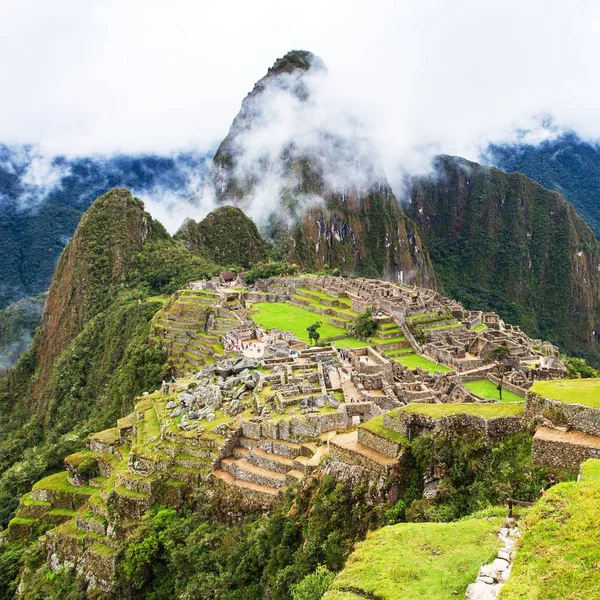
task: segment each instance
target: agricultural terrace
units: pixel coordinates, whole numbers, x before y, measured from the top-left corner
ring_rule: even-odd
[[[493,551],[497,543],[496,533],[502,524],[500,518],[466,520],[452,523],[403,523],[382,528],[369,534],[366,540],[358,544],[342,572],[335,578],[323,600],[357,600],[361,598],[377,598],[383,600],[440,600],[455,597],[464,597],[467,586],[475,580],[478,570]]]
[[[463,383],[464,387],[478,396],[485,399],[496,400],[502,402],[516,402],[523,401],[523,396],[502,387],[502,397],[501,399],[496,384],[487,379],[481,379]]]
[[[420,414],[434,418],[442,418],[447,416],[464,414],[465,415],[480,416],[486,418],[491,418],[513,416],[521,416],[524,412],[524,402],[517,403],[458,403],[438,404],[412,403],[399,409],[407,413],[413,413]]]
[[[593,407],[600,408],[600,379],[566,379],[543,381],[539,381],[534,383],[530,390],[535,393],[547,398],[558,401],[579,404]]]
[[[438,372],[446,373],[454,371],[452,369],[442,364],[435,362],[424,357],[413,353],[409,353],[393,357],[399,363],[411,369],[418,367],[431,373]]]

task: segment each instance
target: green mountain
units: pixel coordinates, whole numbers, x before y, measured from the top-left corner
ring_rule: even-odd
[[[489,163],[507,172],[520,172],[540,183],[546,188],[560,192],[573,206],[594,232],[596,237],[600,236],[600,145],[592,141],[585,141],[572,132],[566,132],[553,139],[547,140],[537,145],[521,143],[505,145],[491,145],[484,154],[484,159]]]
[[[143,203],[123,189],[114,189],[97,200],[83,216],[77,230],[62,254],[51,285],[41,323],[30,349],[0,382],[0,520],[3,524],[15,507],[15,494],[24,493],[40,475],[60,467],[64,456],[80,446],[88,433],[105,427],[127,411],[135,397],[147,389],[155,389],[165,374],[165,357],[161,348],[152,343],[150,320],[164,303],[164,293],[171,293],[190,280],[213,276],[220,268],[189,251],[170,237],[163,227],[144,211]]]
[[[442,156],[436,160],[434,176],[413,181],[410,191],[410,214],[418,223],[442,290],[472,309],[495,310],[508,321],[522,326],[528,334],[550,340],[569,351],[598,359],[599,353],[596,343],[592,341],[592,330],[600,321],[600,246],[589,228],[560,194],[548,190],[521,174],[510,174],[455,157]]]
[[[413,223],[408,219],[388,184],[374,149],[352,121],[338,128],[314,124],[315,78],[326,77],[326,69],[321,59],[306,51],[292,51],[276,61],[245,98],[228,134],[219,147],[207,176],[207,185],[217,202],[237,205],[250,215],[259,215],[263,230],[281,257],[310,269],[319,269],[327,265],[341,268],[346,273],[433,285],[434,279],[428,254]],[[278,113],[280,102],[294,107],[294,117]],[[271,129],[281,116],[283,128],[291,128],[286,134]],[[298,127],[298,136],[294,135],[294,127]]]
[[[261,236],[254,222],[238,208],[233,206],[223,206],[216,209],[199,222],[187,219],[182,226],[177,235],[189,249],[206,256],[218,264],[250,268],[253,264],[264,261],[268,258],[269,252],[268,245]]]

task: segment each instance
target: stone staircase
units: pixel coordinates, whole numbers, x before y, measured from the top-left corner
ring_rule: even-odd
[[[317,466],[326,452],[326,446],[319,446],[315,443],[296,443],[287,441],[262,438],[258,440],[240,436],[229,457],[221,459],[219,468],[213,469],[212,476],[242,490],[253,490],[266,504],[270,504],[279,496],[282,489],[301,480]]]

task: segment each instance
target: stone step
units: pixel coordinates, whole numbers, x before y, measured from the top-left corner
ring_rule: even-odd
[[[233,448],[232,452],[232,456],[239,459],[242,458],[247,458],[250,452],[250,450],[244,447],[240,446],[237,446]]]
[[[389,471],[391,467],[398,463],[397,459],[392,458],[372,448],[366,446],[358,441],[358,431],[353,431],[348,433],[340,434],[331,439],[329,443],[330,454],[335,459],[345,463],[360,466],[384,475]]]
[[[292,469],[286,473],[286,485],[293,485],[304,479],[304,472],[294,469]]]
[[[221,463],[222,469],[226,471],[238,479],[269,487],[277,488],[285,486],[285,475],[256,465],[251,463],[246,459],[224,458]]]
[[[229,485],[237,487],[243,490],[243,489],[252,490],[271,497],[276,497],[280,493],[279,489],[254,483],[247,481],[237,479],[228,472],[221,469],[212,471],[212,475],[220,479]]]
[[[247,457],[248,462],[260,467],[273,471],[284,474],[293,468],[294,460],[267,452],[259,447],[256,447],[250,451]]]
[[[312,456],[298,456],[293,463],[294,469],[306,474],[312,472],[320,463],[323,457],[328,453],[328,449],[326,445],[318,446]]]

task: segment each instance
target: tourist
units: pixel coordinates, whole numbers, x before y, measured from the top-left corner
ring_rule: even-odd
[[[546,493],[549,489],[558,483],[556,479],[554,474],[550,474],[549,480],[545,488],[540,489],[540,495],[542,495]]]

